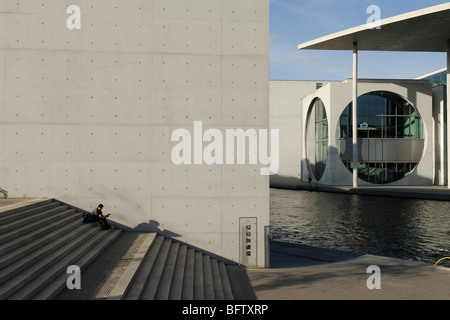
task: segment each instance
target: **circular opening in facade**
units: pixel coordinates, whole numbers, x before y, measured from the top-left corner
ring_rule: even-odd
[[[328,121],[324,105],[321,99],[317,98],[312,103],[310,109],[310,115],[308,125],[308,153],[307,151],[310,167],[310,171],[317,181],[321,179],[325,171],[328,154]],[[313,143],[312,137],[314,137],[314,143]]]
[[[419,163],[423,153],[424,145],[423,123],[420,115],[416,108],[409,102],[396,93],[385,91],[374,91],[358,97],[357,127],[358,147],[358,178],[373,184],[388,184],[402,179],[411,173]],[[353,151],[352,102],[345,109],[338,122],[336,136],[336,143],[342,161],[349,171],[353,172]]]

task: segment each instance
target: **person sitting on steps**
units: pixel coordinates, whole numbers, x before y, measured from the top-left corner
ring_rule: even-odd
[[[98,221],[104,230],[112,229],[108,222],[106,218],[110,216],[110,214],[104,215],[102,211],[102,210],[104,206],[101,204],[99,204],[96,209],[95,208],[92,212],[92,214],[98,217]]]

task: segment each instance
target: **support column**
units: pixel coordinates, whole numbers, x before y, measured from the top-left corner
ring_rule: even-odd
[[[353,147],[353,187],[356,188],[358,187],[358,161],[357,124],[357,103],[358,93],[357,88],[358,82],[357,78],[358,74],[358,50],[357,41],[353,45],[353,91],[352,114],[352,125]]]
[[[445,107],[447,112],[447,120],[446,118],[447,124],[446,126],[447,130],[447,181],[447,185],[450,190],[450,120],[449,104],[450,96],[450,39],[448,39],[447,42],[447,72],[446,97],[447,103]]]

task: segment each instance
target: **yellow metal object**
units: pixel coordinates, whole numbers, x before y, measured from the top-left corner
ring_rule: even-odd
[[[435,265],[436,267],[438,263],[444,260],[449,259],[450,261],[450,257],[446,257],[444,258],[443,258],[437,261]]]

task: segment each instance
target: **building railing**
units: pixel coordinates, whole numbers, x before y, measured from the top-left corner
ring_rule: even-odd
[[[408,139],[386,138],[375,138],[371,139],[365,138],[360,138],[358,141],[358,160],[365,162],[412,162],[419,163],[422,157],[424,149],[424,139]],[[352,139],[337,139],[337,145],[342,161],[353,161],[353,144]]]

